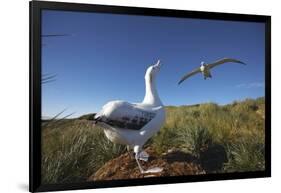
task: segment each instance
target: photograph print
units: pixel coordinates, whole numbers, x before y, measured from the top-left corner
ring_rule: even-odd
[[[41,127],[41,184],[60,184],[103,181],[110,180],[125,180],[177,176],[198,176],[212,174],[239,173],[265,170],[265,78],[265,23],[208,19],[135,15],[73,11],[47,10],[41,12],[41,76],[42,98]]]

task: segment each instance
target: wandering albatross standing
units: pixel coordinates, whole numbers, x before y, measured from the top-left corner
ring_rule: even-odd
[[[160,70],[161,65],[159,59],[157,63],[151,66],[146,70],[145,79],[145,87],[146,85],[145,95],[144,99],[142,103],[130,103],[123,101],[118,100],[109,102],[103,106],[101,111],[95,115],[94,123],[101,127],[102,127],[107,138],[114,143],[123,144],[128,147],[133,149],[135,154],[135,158],[141,173],[152,173],[161,172],[162,168],[157,167],[146,170],[143,169],[139,161],[139,160],[148,161],[148,154],[144,151],[142,151],[142,147],[149,138],[154,134],[161,128],[165,121],[165,110],[163,105],[158,95],[156,88],[156,76]]]

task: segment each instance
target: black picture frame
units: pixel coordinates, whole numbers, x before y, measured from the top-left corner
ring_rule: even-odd
[[[89,4],[36,1],[30,1],[30,12],[30,99],[30,125],[29,168],[30,175],[29,180],[29,192],[46,191],[73,190],[78,189],[101,188],[146,185],[190,182],[221,180],[269,177],[271,176],[271,17],[263,15],[251,15],[243,14],[221,13],[177,10],[133,7],[115,6],[95,5]],[[41,184],[41,96],[41,10],[57,10],[87,12],[93,12],[152,16],[161,16],[187,18],[196,18],[218,20],[256,22],[261,22],[265,23],[265,62],[265,114],[266,112],[265,121],[266,130],[265,137],[265,170],[263,171],[236,173],[231,173],[209,174],[189,176],[159,177],[125,180],[117,180],[79,183],[63,184]]]

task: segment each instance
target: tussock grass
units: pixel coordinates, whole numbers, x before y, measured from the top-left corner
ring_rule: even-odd
[[[265,152],[264,142],[262,140],[258,139],[254,136],[250,137],[252,138],[241,140],[241,142],[240,143],[230,144],[227,148],[228,157],[231,158],[229,162],[225,164],[224,169],[225,171],[232,172],[254,171],[260,170],[264,170],[265,168],[265,164],[264,160]]]
[[[235,101],[231,104],[220,106],[214,103],[208,103],[192,106],[166,107],[167,111],[166,123],[159,133],[152,138],[152,145],[157,149],[159,153],[163,153],[170,148],[175,147],[191,153],[195,156],[200,157],[199,155],[210,147],[218,146],[223,147],[227,155],[227,161],[224,165],[223,169],[217,172],[235,172],[264,170],[264,139],[265,133],[264,116],[264,98],[262,97],[257,99],[247,99],[243,101]]]
[[[63,183],[84,181],[107,161],[118,156],[125,151],[125,147],[120,145],[113,144],[106,139],[101,129],[93,126],[91,122],[84,120],[63,120],[58,122],[49,124],[44,128],[43,126],[42,145],[42,181],[44,184]]]
[[[177,148],[185,152],[192,154],[199,159],[206,169],[207,172],[236,172],[264,170],[264,136],[265,131],[264,118],[264,98],[248,99],[242,101],[235,101],[231,104],[221,106],[214,103],[201,104],[190,106],[182,106],[176,107],[170,106],[166,107],[167,113],[165,124],[158,133],[149,140],[145,146],[152,146],[159,154],[164,153],[173,148]],[[91,120],[91,114],[77,119],[69,119],[46,121],[42,122],[42,183],[47,184],[58,183],[79,182],[84,181],[108,161],[118,156],[126,151],[124,146],[111,143],[105,136],[101,128],[93,127]],[[228,159],[224,159],[222,155],[224,151]],[[224,162],[218,164],[215,162]]]
[[[182,143],[182,147],[186,149],[189,153],[190,152],[196,156],[199,157],[201,151],[202,151],[207,148],[212,144],[213,144],[213,139],[212,135],[208,129],[200,127],[191,127],[188,129],[181,129],[178,138],[181,145]]]

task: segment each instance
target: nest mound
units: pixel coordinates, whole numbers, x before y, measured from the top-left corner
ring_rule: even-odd
[[[144,149],[150,156],[148,162],[140,161],[145,170],[155,167],[159,167],[163,168],[163,171],[159,173],[151,173],[141,174],[138,167],[136,162],[132,154],[128,153],[123,154],[116,158],[109,161],[94,174],[88,178],[89,181],[106,180],[128,179],[141,178],[151,177],[170,176],[193,175],[199,174],[203,174],[206,172],[201,167],[199,163],[197,158],[191,155],[175,149],[170,150],[166,153],[159,155],[151,148]]]

